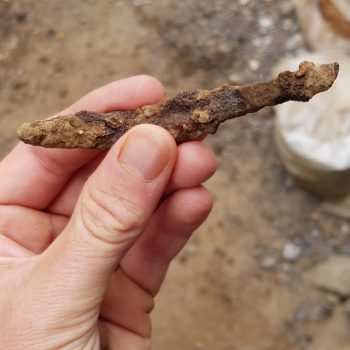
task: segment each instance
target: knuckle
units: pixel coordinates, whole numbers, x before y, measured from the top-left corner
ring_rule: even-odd
[[[153,296],[149,295],[148,301],[145,305],[145,310],[146,314],[149,314],[154,310],[155,306],[155,302]]]
[[[95,236],[104,240],[107,240],[111,243],[115,243],[120,240],[120,235],[116,235],[116,233],[132,233],[136,232],[141,228],[143,223],[142,219],[141,210],[129,199],[123,196],[118,192],[109,193],[100,189],[96,186],[90,184],[84,192],[81,201],[81,216],[85,229]]]

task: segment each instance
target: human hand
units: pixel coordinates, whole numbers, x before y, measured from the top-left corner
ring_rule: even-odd
[[[216,162],[214,154],[199,142],[191,142],[178,146],[166,131],[156,126],[144,125],[134,128],[121,138],[108,153],[94,150],[51,150],[19,144],[0,164],[0,347],[8,350],[17,349],[101,349],[142,350],[150,348],[151,327],[149,315],[154,306],[154,297],[159,290],[171,261],[182,248],[192,233],[206,218],[212,207],[212,197],[200,184],[215,172]],[[164,96],[163,88],[155,79],[144,76],[138,76],[110,84],[87,95],[62,113],[73,113],[83,109],[104,112],[119,109],[134,109],[142,105],[159,102]]]

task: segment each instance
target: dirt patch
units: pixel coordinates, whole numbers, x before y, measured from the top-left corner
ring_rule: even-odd
[[[337,349],[336,339],[346,339],[347,325],[344,301],[314,288],[305,281],[305,272],[327,258],[336,255],[350,255],[350,227],[349,222],[325,215],[319,209],[320,201],[297,187],[283,167],[274,146],[272,110],[266,110],[261,113],[229,122],[207,141],[220,158],[220,168],[216,176],[207,184],[217,199],[213,213],[172,266],[154,313],[154,349],[185,350],[205,349],[228,350],[315,349],[327,333],[328,349]],[[170,95],[181,90],[207,89],[229,82],[243,83],[264,80],[269,76],[271,67],[278,59],[295,51],[302,42],[291,1],[226,0],[208,1],[141,0],[65,1],[0,0],[0,140],[2,157],[16,142],[15,129],[23,121],[47,117],[59,111],[88,91],[107,82],[134,74],[145,73],[154,75],[164,83]]]

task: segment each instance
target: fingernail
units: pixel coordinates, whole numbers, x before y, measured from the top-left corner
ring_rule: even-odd
[[[119,162],[123,167],[135,176],[144,181],[151,181],[159,176],[169,161],[169,150],[168,145],[162,136],[150,128],[146,130],[143,128],[136,128],[127,137],[122,147],[119,157]]]

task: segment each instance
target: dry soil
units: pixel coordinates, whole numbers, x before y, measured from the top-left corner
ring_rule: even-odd
[[[281,163],[273,143],[273,111],[266,110],[261,113],[226,123],[217,134],[206,141],[215,151],[220,161],[218,173],[207,185],[217,199],[213,213],[172,265],[169,275],[159,296],[154,314],[154,350],[161,350],[302,350],[350,350],[346,300],[314,288],[307,282],[306,273],[315,265],[334,255],[350,255],[350,226],[347,221],[321,213],[319,199],[299,188],[290,177]],[[215,1],[189,0],[178,1],[172,0],[68,0],[64,1],[0,0],[0,157],[4,156],[16,142],[15,129],[22,121],[45,118],[59,111],[90,90],[113,80],[141,73],[152,74],[162,81],[170,95],[180,90],[212,88],[225,82],[244,83],[266,79],[270,74],[271,67],[282,57],[293,54],[303,43],[292,2],[288,0],[219,0]]]

